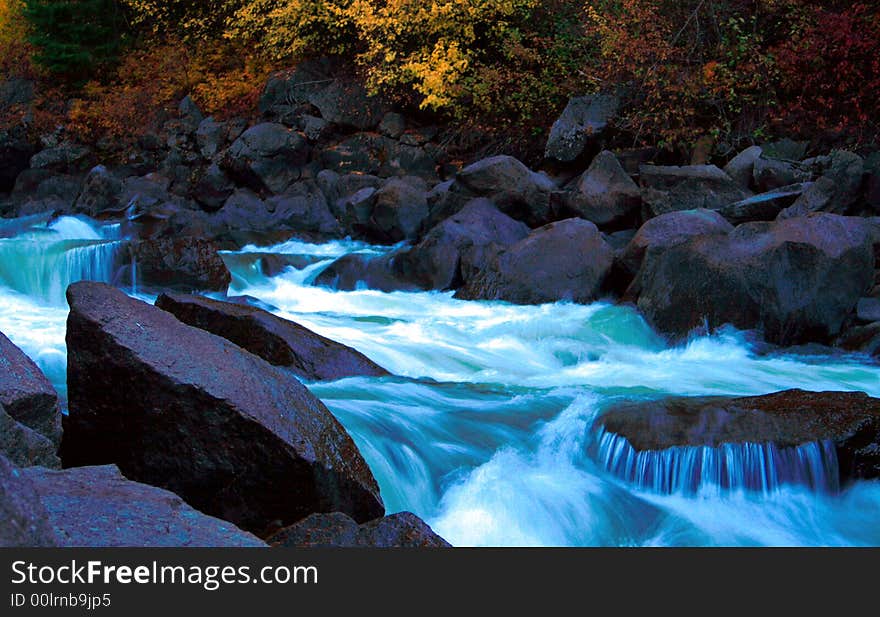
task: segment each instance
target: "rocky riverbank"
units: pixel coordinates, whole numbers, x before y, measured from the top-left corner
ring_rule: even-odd
[[[179,292],[227,292],[232,276],[218,251],[289,240],[325,241],[344,238],[394,246],[388,252],[347,254],[318,274],[314,284],[338,290],[447,291],[464,300],[492,300],[520,304],[613,302],[633,305],[654,329],[674,343],[731,324],[776,349],[811,344],[876,363],[880,355],[880,155],[838,151],[808,156],[805,145],[785,140],[753,146],[727,161],[692,160],[677,166],[653,164],[648,151],[606,151],[604,132],[617,107],[609,96],[573,100],[552,129],[542,170],[534,170],[506,154],[458,163],[445,153],[442,127],[425,126],[367,95],[358,82],[322,73],[318,62],[273,77],[264,89],[258,121],[206,119],[188,97],[170,119],[123,162],[102,160],[98,144],[76,144],[54,134],[34,145],[21,129],[0,133],[0,237],[11,236],[62,215],[81,215],[119,225],[127,246],[116,267],[135,274],[137,287],[161,294],[153,307],[104,284],[78,283],[68,289],[68,406],[62,438],[58,397],[31,360],[0,335],[0,423],[3,427],[2,506],[8,513],[4,542],[30,544],[324,545],[446,545],[412,516],[387,517],[374,475],[346,430],[300,380],[308,383],[354,376],[387,377],[388,371],[362,354],[253,306],[188,296]],[[638,452],[731,443],[794,446],[832,441],[837,449],[841,481],[877,477],[877,399],[799,393],[795,412],[769,403],[731,400],[656,404],[645,415],[611,409],[601,426]],[[121,522],[149,515],[112,505],[131,500],[155,506],[168,534]],[[83,521],[100,513],[107,530],[120,525],[120,535],[84,532]],[[276,257],[260,261],[268,277],[288,266]],[[832,414],[827,401],[844,406]]]

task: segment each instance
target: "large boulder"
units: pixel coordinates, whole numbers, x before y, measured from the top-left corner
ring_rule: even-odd
[[[812,173],[808,166],[793,161],[767,157],[766,153],[756,160],[753,167],[753,184],[759,192],[768,192],[786,186],[811,181]]]
[[[512,156],[500,155],[478,161],[466,167],[457,173],[455,181],[459,188],[458,193],[464,193],[465,198],[458,203],[462,206],[474,196],[489,197],[503,212],[534,227],[546,224],[552,220],[550,195],[556,190],[556,186],[547,176],[533,171]],[[444,217],[453,215],[455,211],[447,211]]]
[[[428,216],[427,188],[421,179],[411,178],[393,178],[384,183],[373,195],[373,204],[367,234],[371,239],[382,243],[391,244],[406,240],[416,239],[424,221]]]
[[[778,217],[783,210],[788,207],[806,192],[812,189],[813,183],[808,182],[799,184],[783,187],[736,202],[723,207],[718,210],[721,215],[733,224],[737,224],[754,221],[771,221]]]
[[[16,421],[47,437],[56,444],[60,442],[61,432],[61,416],[57,393],[49,381],[36,364],[4,335],[0,332],[0,406]]]
[[[613,252],[594,224],[582,219],[567,219],[535,230],[527,237],[503,251],[466,285],[457,292],[456,297],[467,299],[501,300],[518,304],[537,304],[561,301],[587,303],[597,300],[613,264]]]
[[[447,548],[452,546],[437,534],[423,521],[414,514],[407,512],[401,512],[360,525],[343,513],[321,514],[314,514],[272,536],[268,541],[270,545],[287,548],[307,548],[326,547],[343,548],[361,547],[384,548]]]
[[[92,548],[115,547],[164,547],[185,548],[208,547],[265,547],[266,543],[230,523],[204,514],[194,509],[172,492],[126,479],[114,465],[73,468],[61,472],[37,467],[22,470],[23,477],[31,483],[41,503],[48,513],[48,519],[60,546]]]
[[[216,245],[209,240],[193,237],[181,237],[177,238],[160,238],[132,242],[130,256],[137,275],[138,284],[143,286],[185,290],[201,290],[226,291],[231,281],[231,274],[217,251]]]
[[[58,541],[50,524],[48,515],[35,490],[32,482],[27,478],[0,453],[0,547],[34,548],[39,547],[54,547],[58,545]]]
[[[30,160],[30,167],[34,169],[42,169],[64,173],[74,173],[88,169],[88,164],[92,154],[91,149],[86,146],[70,142],[65,142],[56,146],[45,149],[33,155]]]
[[[405,262],[406,277],[425,289],[443,290],[456,288],[468,282],[501,250],[527,237],[530,231],[528,226],[500,212],[492,202],[486,199],[479,198],[471,201],[458,213],[441,222],[428,232],[420,243],[400,256]]]
[[[746,199],[753,194],[714,165],[670,166],[641,165],[640,170],[640,184],[644,188],[643,197],[655,216],[675,211],[699,209],[717,210],[732,203]]]
[[[0,404],[0,454],[8,458],[11,463],[20,467],[27,467],[37,465],[50,468],[60,468],[61,462],[57,455],[57,445],[49,439],[36,431],[18,422],[8,414]]]
[[[277,72],[268,79],[258,103],[259,111],[265,115],[275,118],[280,118],[288,116],[295,110],[301,106],[308,103],[310,97],[324,89],[333,79],[333,75],[337,70],[332,61],[326,58],[314,58],[299,63],[294,69]]]
[[[669,398],[657,401],[619,404],[613,407],[598,419],[598,425],[608,432],[623,437],[636,452],[659,451],[682,446],[718,448],[725,444],[772,444],[779,448],[789,448],[819,442],[832,442],[836,451],[841,479],[872,479],[880,477],[880,399],[871,398],[860,392],[807,392],[800,390],[791,390],[768,395],[738,398],[719,397]]]
[[[714,234],[727,234],[735,228],[715,211],[702,209],[667,213],[651,219],[644,224],[628,244],[620,256],[619,261],[631,276],[639,271],[646,252],[651,248],[658,249],[668,248],[684,242],[693,237]]]
[[[280,124],[272,123],[262,123],[250,128],[239,137],[221,157],[220,164],[224,171],[233,179],[257,191],[266,190],[273,193],[280,193],[301,177],[303,168],[309,159],[309,146],[305,136]]]
[[[342,256],[327,267],[315,278],[314,285],[342,291],[369,289],[385,292],[404,291],[418,291],[423,289],[420,285],[413,281],[407,273],[408,261],[401,258],[401,252],[395,252],[382,255],[355,253]]]
[[[389,106],[377,97],[371,96],[367,93],[362,80],[352,77],[340,77],[331,81],[322,88],[309,95],[308,101],[319,110],[324,120],[344,128],[352,128],[363,131],[372,129],[378,126],[384,116],[389,110]]]
[[[545,157],[563,162],[572,162],[583,154],[589,143],[602,133],[617,113],[620,103],[618,97],[607,94],[596,95],[572,98],[559,118],[552,125],[545,150]]]
[[[870,226],[863,219],[827,214],[770,223],[751,223],[742,225],[727,235],[700,236],[675,246],[648,250],[636,284],[640,287],[638,306],[657,329],[674,337],[684,337],[694,328],[706,326],[712,329],[728,323],[742,329],[761,329],[769,342],[785,345],[826,340],[839,333],[842,325],[873,281],[874,259]]]
[[[385,514],[378,486],[352,439],[327,409],[294,376],[222,338],[182,323],[169,313],[136,300],[107,285],[83,282],[72,285],[67,293],[70,310],[67,328],[69,408],[61,451],[64,467],[116,464],[127,478],[172,490],[202,512],[227,520],[249,531],[264,532],[271,526],[290,524],[311,513],[342,511],[363,522]]]
[[[335,380],[352,376],[385,376],[389,373],[356,350],[321,336],[296,323],[283,319],[257,307],[218,301],[198,296],[174,294],[161,294],[156,302],[156,306],[171,313],[184,323],[218,335],[249,351],[276,366],[284,367],[307,381]]]
[[[619,227],[633,221],[638,215],[642,201],[639,187],[625,171],[614,154],[606,150],[595,157],[590,166],[577,181],[576,191],[566,197],[565,201],[567,208],[572,214],[590,221],[601,227]]]

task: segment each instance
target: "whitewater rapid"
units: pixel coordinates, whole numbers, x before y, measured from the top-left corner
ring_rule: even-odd
[[[384,293],[368,290],[338,292],[311,286],[313,280],[334,258],[352,252],[381,252],[389,249],[348,242],[316,245],[293,241],[272,247],[251,247],[223,255],[234,276],[230,293],[255,297],[277,314],[359,350],[397,376],[385,378],[356,378],[310,385],[353,436],[378,480],[388,512],[413,510],[454,545],[501,546],[880,545],[880,482],[859,482],[837,493],[782,482],[768,490],[703,490],[662,494],[626,481],[608,471],[599,456],[601,435],[593,428],[596,417],[614,400],[681,395],[751,395],[797,387],[809,390],[854,390],[880,397],[880,368],[858,357],[760,356],[744,334],[730,330],[670,348],[632,308],[599,303],[590,306],[559,304],[527,307],[455,300],[450,293]],[[131,278],[115,266],[124,247],[117,228],[104,228],[86,220],[63,218],[47,228],[0,240],[0,329],[36,361],[63,394],[65,367],[63,288],[78,278],[113,281],[125,289]],[[297,264],[271,279],[261,274],[259,261],[265,253],[285,255]]]

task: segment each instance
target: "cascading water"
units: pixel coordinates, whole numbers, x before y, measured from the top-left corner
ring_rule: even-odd
[[[625,437],[600,429],[597,436],[598,446],[598,460],[605,469],[620,478],[640,488],[663,494],[677,493],[691,495],[706,491],[743,490],[766,492],[776,491],[785,485],[797,485],[825,493],[836,493],[839,489],[839,471],[835,446],[829,441],[813,442],[791,447],[779,447],[772,443],[724,443],[717,447],[678,446],[658,451],[636,451]]]
[[[316,245],[292,241],[282,245],[223,254],[234,276],[230,293],[254,296],[279,315],[355,348],[393,372],[397,377],[357,378],[309,385],[352,435],[377,478],[388,511],[412,510],[455,545],[609,545],[613,546],[768,545],[880,545],[880,483],[862,482],[836,490],[815,490],[818,481],[790,482],[777,471],[773,490],[656,491],[623,480],[603,463],[596,419],[614,401],[678,395],[752,395],[796,387],[813,390],[859,390],[880,397],[880,368],[855,358],[756,355],[743,335],[732,330],[670,348],[631,308],[606,304],[525,306],[455,300],[450,293],[382,293],[368,290],[337,292],[309,285],[316,275],[336,257],[350,252],[388,250],[345,242]],[[2,302],[12,310],[0,311],[0,328],[28,352],[63,366],[65,310],[3,287]],[[261,274],[260,253],[281,255],[290,266],[271,279]],[[820,453],[804,451],[785,454],[794,468],[817,460]],[[752,456],[756,467],[771,454],[742,451],[727,458]],[[50,379],[63,386],[63,371],[56,371]],[[712,479],[723,486],[724,465]]]
[[[43,220],[25,228],[23,232],[13,237],[0,238],[0,299],[3,309],[0,313],[0,330],[34,359],[64,396],[66,366],[63,331],[67,312],[65,292],[70,283],[82,280],[113,282],[116,278],[120,254],[125,247],[120,225],[101,225],[81,217],[61,217],[50,223]]]

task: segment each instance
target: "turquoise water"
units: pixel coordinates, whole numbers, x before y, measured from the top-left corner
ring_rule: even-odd
[[[251,248],[223,255],[234,273],[231,293],[252,295],[274,308],[275,313],[360,350],[398,376],[380,379],[354,378],[310,386],[352,434],[376,476],[389,512],[409,510],[419,514],[453,544],[499,546],[880,545],[880,482],[860,482],[836,495],[784,484],[767,491],[710,490],[663,495],[628,484],[607,471],[599,459],[594,420],[611,401],[668,395],[759,394],[795,387],[811,390],[861,390],[880,397],[880,369],[859,358],[768,357],[755,355],[743,334],[730,330],[671,348],[631,308],[599,303],[589,306],[558,304],[530,307],[456,300],[448,293],[333,292],[309,284],[334,258],[352,251],[379,252],[387,249],[346,242],[313,245],[294,241],[270,248]],[[52,251],[61,252],[65,265],[82,246],[65,244],[79,239],[93,244],[85,253],[120,250],[115,232],[81,220],[82,229],[64,218],[56,227],[0,241],[0,329],[38,362],[57,386],[64,388],[64,306],[58,302],[57,287],[82,277],[120,277],[113,267],[97,268],[92,261],[64,270],[59,279],[27,276],[42,269]],[[259,273],[259,252],[292,255],[297,265],[270,279]]]

